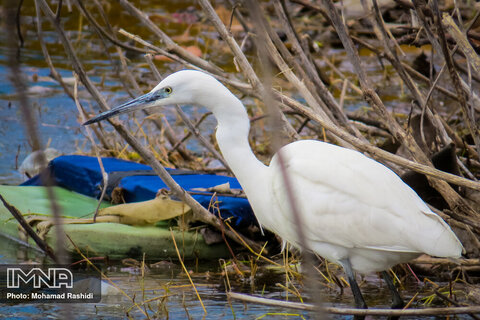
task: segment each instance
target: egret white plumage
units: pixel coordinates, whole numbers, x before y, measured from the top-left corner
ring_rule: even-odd
[[[463,247],[448,225],[425,204],[411,188],[407,185],[390,169],[358,152],[323,142],[311,140],[302,140],[284,146],[281,150],[297,204],[304,223],[302,227],[309,248],[320,256],[343,266],[350,282],[357,306],[367,308],[355,279],[354,270],[363,273],[387,270],[394,265],[408,261],[424,253],[440,257],[460,257]],[[90,124],[118,114],[145,108],[175,104],[204,106],[213,113],[218,122],[216,137],[220,150],[245,192],[260,224],[294,245],[299,244],[277,156],[273,157],[268,167],[258,160],[250,148],[248,137],[250,126],[248,115],[241,101],[212,76],[199,71],[183,70],[170,75],[158,84],[152,91],[133,100],[101,114],[85,123]],[[394,303],[398,307],[402,302],[390,279],[386,277],[387,283],[394,294]]]

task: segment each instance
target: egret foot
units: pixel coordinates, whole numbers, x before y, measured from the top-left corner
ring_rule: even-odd
[[[405,304],[394,284],[391,277],[390,276],[387,271],[382,271],[381,273],[383,278],[387,284],[388,287],[392,294],[392,303],[391,308],[394,309],[402,309],[405,305]],[[400,318],[398,316],[396,317],[388,317],[388,319],[392,320],[396,320]]]
[[[346,260],[341,260],[342,265],[345,270],[354,298],[355,302],[355,306],[360,309],[368,309],[368,307],[364,299],[357,282],[355,278],[355,275],[351,266],[350,262],[347,258]],[[366,316],[354,316],[354,320],[364,320]]]

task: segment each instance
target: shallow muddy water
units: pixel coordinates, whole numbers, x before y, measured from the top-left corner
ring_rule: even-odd
[[[19,319],[68,318],[77,319],[122,319],[126,318],[145,319],[145,312],[151,318],[176,319],[310,319],[313,315],[306,311],[275,307],[227,299],[226,293],[228,286],[233,292],[250,294],[278,300],[299,301],[291,292],[294,286],[299,290],[305,302],[309,300],[300,283],[294,280],[289,286],[290,293],[285,289],[286,278],[284,269],[260,264],[253,281],[248,278],[240,278],[230,271],[227,278],[224,272],[223,260],[219,261],[186,261],[185,265],[198,293],[197,295],[178,261],[146,262],[149,267],[142,276],[140,267],[130,267],[119,261],[113,261],[99,264],[105,276],[102,285],[102,300],[98,303],[84,304],[25,303],[0,305],[0,313],[4,318]],[[375,308],[389,308],[391,296],[386,284],[374,273],[362,279],[361,288],[368,305]],[[37,249],[27,248],[10,240],[2,238],[0,245],[0,262],[9,264],[41,261]],[[347,308],[353,307],[353,297],[347,287],[342,294],[338,286],[326,283],[318,274],[316,292],[326,305]],[[424,305],[423,302],[431,292],[431,287],[411,281],[411,278],[402,284],[401,295],[407,301],[416,296],[413,306],[419,307],[434,306],[440,301],[435,300],[432,304]],[[337,319],[348,319],[352,317],[336,315],[331,317]],[[337,269],[335,273],[340,280],[345,275]],[[416,317],[405,317],[405,319],[419,319]],[[138,309],[133,302],[137,303],[142,310]],[[460,320],[469,317],[460,315]],[[433,319],[433,316],[420,319]],[[207,313],[204,313],[202,303]]]

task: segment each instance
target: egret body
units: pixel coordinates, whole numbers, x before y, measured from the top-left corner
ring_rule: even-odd
[[[462,250],[462,245],[448,225],[426,205],[412,189],[407,185],[390,169],[358,152],[327,143],[313,140],[302,140],[287,145],[280,149],[291,181],[293,193],[304,223],[302,227],[308,247],[317,254],[344,267],[351,283],[357,305],[362,307],[366,306],[354,278],[353,270],[363,273],[387,270],[394,265],[408,261],[424,253],[440,257],[460,257]],[[248,115],[241,101],[216,79],[200,71],[184,70],[170,75],[162,81],[150,92],[118,107],[103,113],[85,123],[90,124],[117,114],[150,107],[176,104],[201,105],[211,111],[217,120],[216,140],[223,155],[245,192],[259,223],[295,246],[299,244],[277,155],[273,157],[268,167],[258,160],[250,148],[248,137],[250,126]]]

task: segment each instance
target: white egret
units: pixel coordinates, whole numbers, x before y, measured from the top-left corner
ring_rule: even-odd
[[[407,185],[390,169],[358,152],[327,143],[313,140],[302,140],[284,146],[281,150],[303,222],[303,231],[309,248],[321,256],[342,266],[346,272],[358,307],[367,308],[355,279],[354,270],[363,273],[387,270],[394,265],[408,261],[424,253],[440,257],[460,257],[463,247],[448,225],[425,204],[411,188]],[[170,75],[158,84],[152,91],[133,100],[101,114],[85,123],[90,124],[118,114],[145,108],[177,104],[203,106],[212,112],[218,122],[216,137],[220,150],[245,192],[260,224],[294,245],[299,245],[277,156],[273,157],[268,167],[256,158],[249,145],[248,137],[250,126],[248,115],[241,101],[216,79],[200,71],[184,70]],[[394,296],[394,305],[398,307],[404,304],[387,273],[382,272]]]

